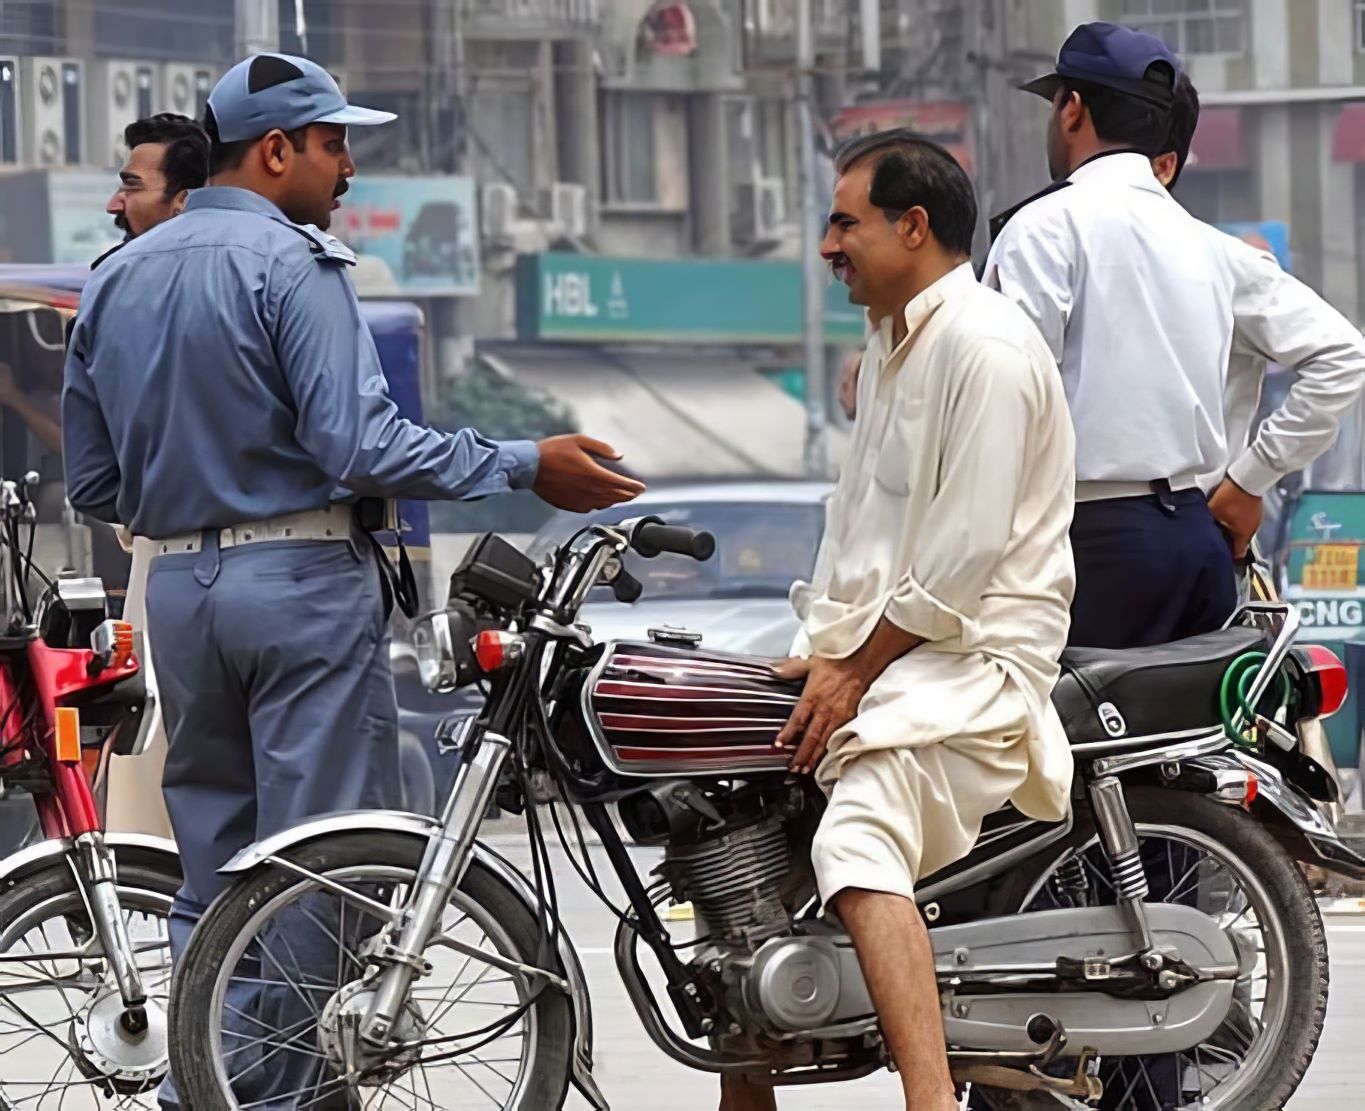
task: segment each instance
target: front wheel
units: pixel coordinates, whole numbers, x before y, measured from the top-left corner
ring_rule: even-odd
[[[123,1004],[107,958],[90,919],[83,894],[66,859],[60,859],[9,887],[0,897],[0,1060],[0,1108],[60,1108],[64,1111],[92,1111],[112,1107],[155,1111],[157,1089],[167,1071],[167,1011],[171,970],[168,924],[173,897],[181,881],[175,859],[145,859],[132,850],[117,857],[117,895],[147,998],[145,1030],[130,1032],[122,1026]]]
[[[309,843],[289,854],[293,863],[328,882],[269,864],[251,871],[214,902],[192,936],[174,985],[171,1012],[172,1066],[183,1105],[201,1111],[250,1107],[457,1109],[548,1111],[562,1106],[568,1083],[573,1029],[570,1002],[563,993],[477,959],[479,950],[543,968],[541,925],[515,893],[478,861],[472,861],[425,953],[432,970],[414,983],[385,1049],[376,1051],[360,1042],[355,1030],[367,1011],[378,966],[373,956],[384,925],[374,902],[397,910],[408,897],[425,848],[425,839],[399,833],[334,834]]]
[[[1127,806],[1135,824],[1150,892],[1148,901],[1190,905],[1216,918],[1240,945],[1257,951],[1256,967],[1236,986],[1233,1007],[1224,1023],[1208,1041],[1175,1054],[1152,1057],[1109,1057],[1101,1061],[1102,1111],[1279,1111],[1295,1091],[1313,1057],[1324,1023],[1329,988],[1326,937],[1318,909],[1302,873],[1266,828],[1246,812],[1201,796],[1168,788],[1127,788]],[[1079,814],[1071,838],[1017,870],[995,893],[993,912],[1009,914],[1083,905],[1114,905],[1114,884],[1087,811]]]

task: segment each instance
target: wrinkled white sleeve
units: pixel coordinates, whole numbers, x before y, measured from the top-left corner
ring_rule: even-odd
[[[885,609],[885,617],[903,630],[932,642],[960,635],[970,642],[984,592],[1009,542],[1026,472],[1025,461],[1040,409],[1040,383],[1028,355],[1005,341],[977,340],[955,369],[957,377],[945,425],[940,430],[936,488],[906,570]],[[934,481],[934,475],[919,475],[913,481]]]
[[[1075,240],[1064,214],[1053,205],[1034,204],[1021,209],[1005,226],[988,255],[982,275],[982,283],[999,291],[1022,308],[1043,335],[1057,363],[1061,365],[1066,332],[1074,304],[1077,275]]]
[[[1297,372],[1297,380],[1282,405],[1266,419],[1248,447],[1231,462],[1227,476],[1248,492],[1259,496],[1267,492],[1284,476],[1304,468],[1331,446],[1337,435],[1342,418],[1365,386],[1365,338],[1346,318],[1304,284],[1282,270],[1273,256],[1225,235],[1237,278],[1233,307],[1237,346]]]
[[[825,526],[811,580],[794,582],[790,592],[790,601],[801,623],[789,652],[794,658],[810,658],[814,652],[807,625],[812,602],[829,583],[831,563],[838,558],[838,539],[831,527],[831,522],[844,520],[843,506],[848,496],[847,489],[852,471],[852,458],[846,461],[825,508]],[[871,329],[859,368],[853,443],[862,442],[857,431],[875,396],[880,353],[875,329]]]

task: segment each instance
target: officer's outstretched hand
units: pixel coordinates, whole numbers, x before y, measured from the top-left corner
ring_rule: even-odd
[[[621,459],[621,454],[609,445],[582,435],[560,435],[539,442],[540,462],[533,490],[541,499],[558,508],[580,513],[601,509],[634,499],[646,490],[643,483],[612,471],[600,463],[599,459],[614,461]]]

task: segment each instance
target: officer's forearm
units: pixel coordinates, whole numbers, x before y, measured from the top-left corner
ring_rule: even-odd
[[[451,433],[425,429],[397,417],[383,433],[365,436],[365,446],[352,457],[341,480],[343,485],[357,493],[424,500],[469,500],[529,487],[534,481],[539,458],[536,446],[528,441],[497,442],[486,439],[473,430],[464,429]]]

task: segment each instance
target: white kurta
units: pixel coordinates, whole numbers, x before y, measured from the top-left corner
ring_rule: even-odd
[[[868,691],[853,722],[836,733],[818,775],[834,796],[816,844],[817,876],[826,899],[842,886],[869,886],[873,872],[901,866],[873,887],[909,893],[909,883],[968,851],[983,815],[1010,801],[1031,817],[1057,821],[1067,813],[1072,764],[1069,745],[1050,700],[1068,627],[1074,575],[1068,537],[1073,508],[1074,440],[1058,368],[1037,329],[1015,304],[977,283],[966,263],[911,301],[904,310],[909,335],[892,351],[890,319],[869,342],[860,373],[857,414],[850,453],[829,506],[826,529],[812,582],[795,586],[792,600],[804,624],[795,650],[800,654],[842,659],[859,648],[883,617],[928,641],[889,666]],[[955,751],[915,761],[912,751],[936,744]],[[871,841],[891,848],[887,856],[856,848]]]

